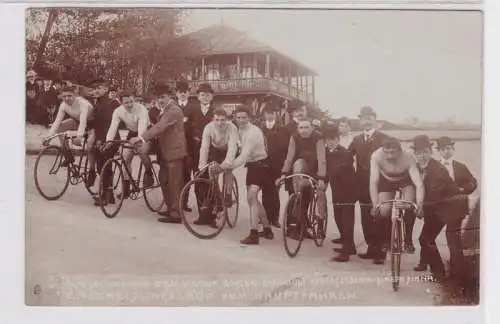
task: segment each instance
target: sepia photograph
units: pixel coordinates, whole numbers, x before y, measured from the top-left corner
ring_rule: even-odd
[[[483,12],[478,10],[369,10],[94,7],[31,7],[25,10],[25,264],[24,301],[27,306],[265,307],[274,306],[480,306],[480,229],[483,93]]]

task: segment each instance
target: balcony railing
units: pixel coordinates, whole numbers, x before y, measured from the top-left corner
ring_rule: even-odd
[[[189,82],[192,95],[196,95],[196,91],[201,83],[209,83],[216,94],[227,94],[272,92],[289,99],[299,99],[305,102],[313,103],[313,98],[312,94],[287,84],[274,79],[266,78],[246,78],[244,79],[210,80],[200,81],[202,80],[190,81]],[[175,85],[173,81],[171,85]]]

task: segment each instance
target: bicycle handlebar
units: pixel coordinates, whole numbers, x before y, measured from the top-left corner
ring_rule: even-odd
[[[131,144],[130,143],[128,140],[108,140],[110,141],[106,141],[103,143],[103,147],[104,147],[108,144],[118,144],[124,148],[133,149],[135,149],[135,146]]]
[[[210,167],[217,164],[216,162],[211,162],[207,164],[204,167],[199,170],[194,174],[193,178],[198,178],[200,174],[202,174]]]
[[[307,174],[303,173],[295,173],[285,177],[281,180],[279,184],[281,185],[282,184],[287,180],[296,177],[302,177],[307,178],[312,187],[317,187],[318,185],[318,181],[313,177]]]
[[[45,138],[43,142],[48,144],[51,140],[57,137],[61,137],[62,136],[67,139],[74,139],[78,137],[74,131],[65,131],[67,132],[63,132],[57,133],[46,138]],[[88,135],[88,132],[85,132],[83,136],[85,139]]]
[[[415,210],[419,208],[417,206],[414,202],[406,200],[398,199],[394,199],[390,200],[387,200],[380,203],[376,206],[377,209],[383,206],[388,205],[397,204],[395,205],[401,205],[396,207],[402,209],[407,209],[411,210],[411,209]],[[403,207],[400,206],[402,205]]]

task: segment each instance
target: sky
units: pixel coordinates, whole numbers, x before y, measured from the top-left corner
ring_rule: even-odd
[[[382,119],[401,122],[413,117],[429,122],[441,122],[451,118],[460,123],[481,123],[482,88],[482,13],[469,11],[396,11],[342,10],[235,10],[195,9],[187,17],[190,31],[222,23],[247,33],[258,40],[298,60],[319,73],[316,84],[316,97],[322,107],[327,107],[334,116],[356,117],[361,106],[371,105]]]

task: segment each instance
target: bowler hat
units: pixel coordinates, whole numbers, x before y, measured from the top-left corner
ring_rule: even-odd
[[[302,101],[298,99],[293,99],[288,105],[288,110],[291,112],[296,111],[294,110],[300,109],[305,105]]]
[[[210,93],[214,93],[214,92],[210,84],[206,83],[201,83],[203,84],[200,84],[197,90],[197,93],[203,92]]]
[[[155,95],[160,96],[166,94],[172,95],[172,89],[166,84],[157,84],[154,89],[154,91]]]
[[[189,89],[189,84],[185,81],[177,81],[176,84],[176,91],[183,92],[187,92]]]
[[[451,145],[452,147],[455,143],[451,138],[447,136],[444,136],[437,139],[437,149],[443,149]]]
[[[432,144],[428,136],[426,135],[418,135],[413,138],[413,143],[411,147],[414,150],[419,150],[428,148],[432,148]]]
[[[377,117],[377,115],[375,111],[374,111],[372,107],[368,106],[364,106],[360,108],[360,112],[358,116],[358,117],[369,116]]]
[[[92,81],[90,85],[91,87],[95,87],[101,85],[106,85],[108,84],[107,80],[106,80],[102,78],[97,78],[93,80]]]

